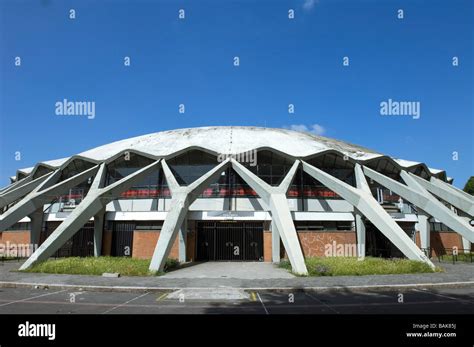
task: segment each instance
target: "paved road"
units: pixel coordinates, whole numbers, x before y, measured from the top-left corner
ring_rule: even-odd
[[[218,291],[194,295],[190,292],[156,292],[150,293],[96,292],[67,290],[12,288],[0,288],[0,314],[34,314],[38,313],[53,314],[178,314],[289,314],[384,314],[388,313],[399,314],[474,314],[474,288],[449,288],[424,290],[414,289],[402,291],[374,291],[362,292],[340,291],[297,291],[293,293],[277,291],[242,291],[233,298],[231,294],[227,299],[218,296]],[[401,293],[404,301],[399,303]]]

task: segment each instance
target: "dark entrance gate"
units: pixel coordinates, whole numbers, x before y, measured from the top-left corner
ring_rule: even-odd
[[[387,258],[403,258],[404,256],[402,252],[395,246],[393,245],[391,241],[370,222],[366,222],[366,256],[378,257]]]
[[[79,257],[94,256],[94,222],[88,222],[77,232],[60,248],[54,253],[53,257]],[[41,244],[43,242],[53,233],[57,226],[52,228],[48,228],[48,223],[45,223],[45,227],[42,231],[41,240],[42,238]]]
[[[133,235],[135,228],[135,223],[114,222],[113,227],[111,253],[112,256],[132,256],[133,240]]]
[[[214,261],[263,261],[263,223],[255,222],[197,222],[197,261],[204,261],[209,260]]]

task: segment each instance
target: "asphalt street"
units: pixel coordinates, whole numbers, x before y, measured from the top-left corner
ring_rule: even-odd
[[[142,293],[122,292],[105,292],[49,289],[7,288],[0,288],[0,314],[264,314],[438,314],[474,314],[474,287],[459,288],[395,290],[363,291],[291,291],[254,291],[235,289],[230,294],[227,290],[224,296],[220,295],[221,288],[202,290],[195,296],[191,288],[183,293],[170,291]]]

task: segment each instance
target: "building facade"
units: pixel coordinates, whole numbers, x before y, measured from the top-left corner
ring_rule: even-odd
[[[150,270],[162,270],[168,257],[182,261],[255,261],[278,262],[284,257],[290,261],[295,272],[306,274],[305,257],[320,256],[359,256],[406,257],[432,264],[429,258],[454,248],[469,251],[474,240],[474,229],[470,223],[474,214],[474,198],[454,187],[444,171],[430,168],[424,163],[396,159],[359,146],[332,139],[289,130],[249,127],[206,127],[161,132],[111,143],[67,158],[39,163],[32,168],[18,170],[10,185],[0,190],[0,243],[6,248],[22,244],[38,245],[24,264],[23,269],[52,256],[128,256],[151,259]]]

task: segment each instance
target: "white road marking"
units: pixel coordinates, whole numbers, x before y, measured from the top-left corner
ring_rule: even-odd
[[[17,300],[5,303],[0,305],[0,307],[1,307],[16,303],[23,302],[34,299],[42,297],[59,293],[67,291],[65,289],[59,291],[47,293],[40,295],[32,297],[19,300]]]
[[[118,308],[126,305],[131,302],[136,300],[149,294],[149,292],[148,292],[129,300],[124,303],[118,305],[102,313],[102,314],[106,314]]]
[[[452,300],[461,302],[474,303],[474,301],[473,300],[465,299],[458,298],[447,295],[437,293],[426,290],[413,289],[413,291],[421,293],[425,293],[440,297],[445,298]]]
[[[263,301],[260,296],[258,292],[256,293],[258,298],[262,305],[267,315],[269,315],[269,313],[263,302]]]

